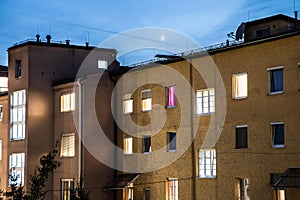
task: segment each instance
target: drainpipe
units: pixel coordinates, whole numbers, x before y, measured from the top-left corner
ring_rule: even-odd
[[[193,198],[191,199],[195,200],[197,199],[196,196],[197,195],[196,192],[197,191],[196,184],[196,158],[194,138],[195,133],[194,132],[194,106],[193,89],[193,70],[192,59],[189,60],[190,74],[190,82],[191,88],[192,90],[190,94],[191,108],[191,116],[190,114],[191,122],[191,136],[192,144],[191,142],[192,151],[191,149],[192,163],[192,194]]]
[[[79,157],[78,165],[78,180],[80,183],[83,187],[83,183],[81,181],[83,181],[83,160],[84,156],[83,145],[82,139],[83,141],[83,109],[84,95],[83,79],[79,78],[76,82],[79,88],[78,89],[78,134],[80,139],[78,141],[78,159]]]

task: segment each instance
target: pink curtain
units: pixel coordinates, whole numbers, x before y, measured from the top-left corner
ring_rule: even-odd
[[[172,87],[170,87],[168,91],[168,98],[169,96],[168,101],[168,106],[175,106],[176,104],[175,99],[176,87],[174,86]]]

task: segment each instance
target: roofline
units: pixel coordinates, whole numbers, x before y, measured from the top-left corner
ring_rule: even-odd
[[[285,19],[289,21],[295,22],[295,18],[285,15],[281,14],[277,14],[277,15],[270,16],[263,18],[258,19],[244,23],[247,25],[252,25],[264,22],[266,22],[276,19]],[[298,20],[297,20],[298,22],[300,21]]]
[[[45,42],[36,42],[36,40],[30,39],[28,40],[19,42],[8,48],[8,51],[24,46],[38,46],[53,47],[70,48],[80,49],[87,50],[96,50],[105,51],[109,51],[117,53],[118,52],[114,49],[108,48],[101,48],[93,46],[86,46],[74,45],[68,44],[68,45],[61,42],[53,42],[49,43]]]

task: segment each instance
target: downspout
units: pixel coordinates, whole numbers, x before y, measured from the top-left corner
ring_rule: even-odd
[[[191,116],[190,114],[191,122],[191,139],[192,141],[191,145],[192,151],[191,149],[192,163],[192,194],[193,198],[191,199],[195,200],[197,199],[196,188],[196,157],[194,140],[195,136],[194,129],[194,101],[193,94],[194,90],[193,83],[193,69],[192,60],[191,58],[189,62],[190,72],[190,80],[191,90],[192,90],[190,94],[191,108]]]
[[[84,95],[83,79],[79,78],[76,82],[79,87],[78,90],[78,133],[79,137],[78,144],[78,159],[79,157],[78,166],[78,181],[80,181],[80,183],[83,187],[83,182],[82,184],[83,178],[83,160],[84,156],[83,145],[82,139],[83,141],[83,107]]]
[[[117,176],[117,172],[116,168],[117,164],[117,152],[116,148],[118,145],[117,132],[117,128],[118,128],[116,123],[114,119],[113,118],[114,123],[113,125],[114,139],[113,139],[115,147],[114,148],[114,161],[115,165],[114,170],[114,178],[118,177]],[[114,115],[112,116],[116,116],[116,109],[117,111],[116,105],[117,107],[116,98],[114,97],[113,96],[114,100],[114,110],[111,112],[114,112]],[[114,88],[115,88],[117,81],[113,79],[111,74],[109,74],[109,78],[113,84]],[[113,199],[116,200],[117,200],[117,194],[115,189],[113,192]],[[114,92],[112,92],[112,95],[114,95]]]

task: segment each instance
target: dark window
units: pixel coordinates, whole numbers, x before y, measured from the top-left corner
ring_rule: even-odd
[[[169,132],[168,135],[168,151],[176,151],[176,133],[174,132]]]
[[[247,130],[247,126],[239,126],[241,127],[236,127],[236,149],[239,149],[248,148],[248,141]]]
[[[271,93],[279,93],[283,92],[283,68],[278,68],[280,69],[273,69],[269,70],[270,84],[269,82],[270,86],[269,91]]]
[[[271,124],[272,138],[272,146],[275,147],[283,147],[284,145],[284,124],[282,123],[273,123],[275,124]]]
[[[265,28],[257,29],[256,32],[256,36],[257,38],[261,38],[266,37],[270,35],[270,27],[263,27]]]
[[[22,69],[21,60],[16,60],[15,63],[15,78],[21,78],[21,71]]]
[[[150,200],[150,188],[146,188],[145,191],[145,200]]]
[[[143,141],[143,153],[150,153],[151,151],[151,136],[144,136]]]

